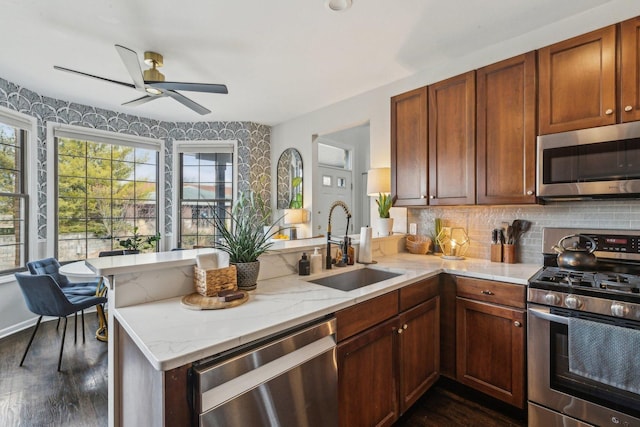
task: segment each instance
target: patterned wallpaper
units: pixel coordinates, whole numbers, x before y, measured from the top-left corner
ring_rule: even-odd
[[[165,187],[165,234],[172,232],[172,213],[173,199],[172,176],[172,160],[173,140],[238,140],[238,187],[240,191],[251,189],[261,194],[265,200],[270,200],[271,167],[270,162],[270,127],[250,122],[165,122],[69,102],[44,96],[0,78],[0,105],[36,118],[38,127],[37,143],[38,181],[37,205],[38,209],[38,238],[46,239],[47,220],[46,216],[47,200],[46,195],[47,189],[46,132],[47,122],[53,122],[86,127],[165,140],[165,169],[164,173]]]

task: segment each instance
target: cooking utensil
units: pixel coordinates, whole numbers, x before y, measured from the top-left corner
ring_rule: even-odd
[[[590,270],[595,268],[597,263],[597,258],[593,253],[596,248],[596,243],[591,237],[580,234],[574,234],[563,237],[553,249],[560,252],[557,256],[557,262],[559,267],[564,268],[580,270]],[[564,242],[572,238],[578,238],[578,242],[574,241],[573,246],[571,247],[565,247]],[[583,238],[591,244],[590,248],[582,247],[579,246]]]

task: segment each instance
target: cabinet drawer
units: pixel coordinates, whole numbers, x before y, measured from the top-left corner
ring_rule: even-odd
[[[457,296],[475,300],[483,301],[520,308],[525,308],[525,300],[526,286],[486,280],[463,277],[457,277]]]
[[[398,312],[398,291],[394,291],[345,309],[341,310],[336,313],[337,330],[337,337],[338,341],[348,338],[397,314]]]
[[[439,294],[439,276],[435,276],[410,285],[409,285],[400,289],[399,311],[403,311],[408,309],[430,299]]]

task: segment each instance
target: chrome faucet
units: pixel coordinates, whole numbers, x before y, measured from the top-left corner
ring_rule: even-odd
[[[339,200],[334,202],[331,206],[329,210],[327,232],[326,269],[332,269],[331,247],[331,243],[339,243],[336,241],[331,241],[331,221],[333,210],[338,206],[342,207],[346,214],[347,220],[345,235],[349,234],[348,233],[349,227],[349,222],[352,216],[352,215],[346,203]]]

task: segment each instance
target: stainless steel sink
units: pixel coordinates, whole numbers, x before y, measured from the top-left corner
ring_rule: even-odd
[[[402,274],[367,268],[360,269],[354,270],[309,281],[309,282],[339,290],[346,291],[350,291],[402,275]]]

